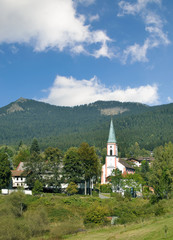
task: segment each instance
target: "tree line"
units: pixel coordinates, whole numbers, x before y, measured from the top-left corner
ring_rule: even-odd
[[[98,155],[98,151],[95,147],[91,146],[87,143],[83,143],[78,147],[71,147],[64,153],[58,148],[49,147],[41,152],[37,139],[34,139],[30,147],[30,149],[20,141],[16,154],[12,147],[2,146],[0,148],[0,189],[8,186],[11,176],[11,169],[15,169],[20,161],[25,162],[28,175],[27,182],[31,189],[38,188],[38,184],[40,188],[51,188],[56,191],[59,191],[61,183],[72,183],[77,184],[83,181],[85,184],[85,194],[86,192],[86,182],[91,182],[91,179],[98,183],[100,182],[101,166],[103,163],[104,153]],[[155,148],[153,152],[155,160],[149,165],[147,161],[143,161],[140,168],[136,167],[135,174],[129,174],[124,176],[117,170],[115,170],[111,178],[111,182],[116,189],[120,184],[122,178],[126,179],[129,185],[133,185],[132,187],[137,190],[141,184],[143,187],[143,196],[150,196],[153,202],[163,199],[168,199],[172,197],[173,187],[173,143],[169,142],[162,146]],[[134,157],[142,153],[147,154],[149,153],[140,148],[137,143],[131,147],[131,153]],[[139,184],[134,185],[134,181]],[[151,192],[151,188],[153,189],[153,193]]]

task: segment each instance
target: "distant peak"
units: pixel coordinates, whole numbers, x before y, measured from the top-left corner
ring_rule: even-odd
[[[22,97],[20,97],[20,98],[15,101],[17,102],[21,102],[22,103],[27,101],[28,100]]]

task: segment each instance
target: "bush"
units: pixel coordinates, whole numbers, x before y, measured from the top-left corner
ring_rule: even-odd
[[[78,188],[77,184],[73,183],[75,182],[70,182],[66,190],[67,194],[69,195],[73,195],[77,193],[78,192]]]
[[[25,221],[26,225],[28,228],[29,235],[33,237],[34,236],[38,236],[42,234],[46,231],[48,230],[48,218],[46,212],[42,209],[40,210],[27,212],[25,216]]]
[[[102,184],[100,187],[100,191],[103,193],[111,193],[112,191],[111,184]]]
[[[38,180],[36,180],[34,184],[34,186],[32,190],[33,194],[36,195],[37,195],[43,192],[43,184]]]
[[[92,196],[94,197],[98,197],[99,196],[99,192],[97,191],[92,191]]]
[[[98,224],[102,224],[106,223],[106,215],[108,215],[108,211],[107,208],[104,207],[99,205],[93,205],[92,208],[91,208],[88,210],[84,219],[84,223],[86,224],[91,223]]]

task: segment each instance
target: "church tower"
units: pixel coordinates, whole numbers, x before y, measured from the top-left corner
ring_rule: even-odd
[[[107,144],[107,155],[105,161],[105,165],[103,165],[102,169],[101,184],[102,184],[106,183],[107,177],[110,176],[111,176],[113,170],[117,168],[118,160],[118,149],[115,134],[112,118],[111,121],[110,126],[108,139]]]

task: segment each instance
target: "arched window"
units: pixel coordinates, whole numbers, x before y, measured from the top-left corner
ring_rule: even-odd
[[[110,150],[110,156],[112,156],[112,150]]]

